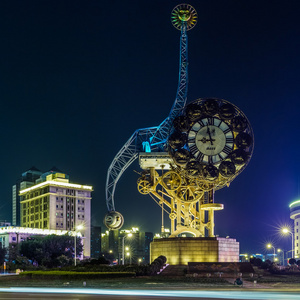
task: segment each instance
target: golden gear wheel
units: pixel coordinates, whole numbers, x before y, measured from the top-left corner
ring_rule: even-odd
[[[177,193],[177,197],[179,197],[182,202],[186,202],[191,203],[198,201],[203,195],[203,191],[192,186],[184,186],[179,189]]]
[[[162,184],[165,189],[170,191],[174,191],[178,189],[181,185],[181,178],[179,174],[177,172],[173,171],[167,171],[162,177]]]
[[[139,178],[137,182],[137,186],[138,190],[140,193],[145,195],[149,193],[150,191],[151,185],[149,181],[147,180],[142,179],[144,178]]]
[[[187,4],[179,4],[172,10],[171,17],[171,21],[173,25],[176,29],[181,30],[181,29],[183,22],[186,22],[186,30],[190,30],[191,29],[196,25],[197,21],[197,13],[196,11],[191,5]]]
[[[205,191],[209,191],[213,189],[214,187],[214,185],[209,182],[202,180],[200,180],[196,183],[198,183],[198,187],[202,190]]]

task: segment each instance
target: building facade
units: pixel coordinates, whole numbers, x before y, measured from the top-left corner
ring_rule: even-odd
[[[93,258],[97,259],[100,257],[101,253],[101,227],[99,226],[92,226],[91,229],[91,258]]]
[[[31,167],[30,169],[23,173],[16,183],[12,188],[12,225],[15,226],[20,226],[20,198],[19,191],[25,189],[34,185],[36,180],[42,175],[42,172],[35,167]]]
[[[290,209],[290,217],[294,222],[294,230],[292,234],[293,241],[293,245],[294,253],[293,257],[297,259],[300,255],[300,244],[299,246],[300,240],[299,241],[300,231],[300,200],[296,200],[289,205]]]
[[[101,235],[101,246],[102,253],[108,254],[114,258],[112,259],[118,260],[118,264],[122,264],[123,254],[124,250],[124,263],[127,264],[133,263],[138,264],[148,264],[150,259],[150,244],[153,239],[153,233],[149,232],[145,232],[139,231],[139,228],[134,227],[130,229],[119,230],[115,230],[107,231]]]
[[[60,172],[51,170],[51,171],[44,173],[37,179],[33,185],[24,189],[20,189],[20,222],[22,227],[53,230],[63,230],[80,232],[83,240],[83,253],[84,257],[90,257],[91,222],[91,198],[92,186],[70,183],[68,175]]]

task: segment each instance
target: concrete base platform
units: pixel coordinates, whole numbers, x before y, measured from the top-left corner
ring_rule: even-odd
[[[155,239],[150,245],[150,262],[151,262],[161,255],[165,256],[167,259],[167,263],[171,265],[186,265],[190,262],[239,262],[239,242],[232,238],[210,237],[179,237],[175,238]]]

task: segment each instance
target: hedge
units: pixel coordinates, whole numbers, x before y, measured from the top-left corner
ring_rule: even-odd
[[[22,272],[18,275],[24,276],[29,278],[40,279],[49,279],[53,278],[60,279],[96,279],[107,278],[128,277],[132,277],[136,275],[136,273],[134,272],[85,272],[53,271],[24,271],[26,272]]]

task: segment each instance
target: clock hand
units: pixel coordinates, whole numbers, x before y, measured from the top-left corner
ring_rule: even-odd
[[[209,139],[211,143],[211,145],[213,145],[213,141],[214,141],[211,136],[210,130],[207,124],[207,132],[209,136]]]

